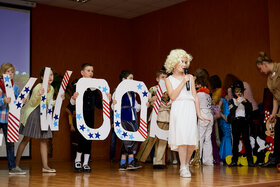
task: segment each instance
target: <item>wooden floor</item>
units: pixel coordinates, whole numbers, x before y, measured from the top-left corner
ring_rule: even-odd
[[[276,168],[263,168],[257,167],[253,168],[243,167],[237,167],[231,168],[219,165],[215,166],[191,167],[192,178],[179,178],[179,166],[175,165],[169,165],[167,170],[153,170],[151,164],[142,164],[143,168],[136,171],[118,171],[118,163],[111,163],[107,161],[100,160],[92,162],[91,164],[93,171],[90,173],[73,173],[72,162],[51,162],[50,165],[54,167],[57,171],[55,174],[41,173],[41,164],[32,162],[30,159],[22,163],[22,168],[27,170],[27,175],[9,175],[7,168],[7,161],[0,161],[0,187],[15,187],[19,186],[26,187],[64,187],[75,186],[79,187],[96,186],[123,186],[127,187],[134,186],[151,186],[158,187],[171,186],[177,187],[181,186],[185,187],[190,186],[194,187],[199,186],[205,187],[212,186],[258,186],[262,187],[267,186],[280,186],[280,173],[277,173]]]

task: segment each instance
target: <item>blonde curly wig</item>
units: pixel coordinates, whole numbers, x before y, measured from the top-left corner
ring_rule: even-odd
[[[182,58],[186,58],[187,59],[186,68],[189,68],[190,64],[190,62],[193,58],[192,56],[182,49],[173,49],[175,50],[171,50],[169,55],[168,55],[166,60],[164,66],[166,69],[167,73],[169,73],[173,72],[175,66],[179,63],[181,63]]]

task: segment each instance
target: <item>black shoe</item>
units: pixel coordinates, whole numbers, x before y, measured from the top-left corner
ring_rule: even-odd
[[[137,163],[133,160],[129,165],[128,163],[127,169],[129,170],[133,170],[141,168],[142,166],[135,164]]]
[[[167,166],[163,165],[153,165],[153,169],[167,169]]]
[[[276,167],[277,164],[275,160],[276,159],[272,159],[270,160],[266,163],[259,165],[262,167]]]
[[[89,165],[84,165],[83,168],[83,172],[85,172],[90,173],[91,171],[91,169]]]
[[[119,166],[119,171],[126,171],[127,169],[127,165],[125,164],[123,164]]]
[[[255,163],[254,165],[253,161],[248,161],[248,166],[251,167],[255,167]]]
[[[237,163],[234,161],[233,161],[227,166],[232,167],[237,166]]]
[[[83,170],[82,171],[82,166],[80,161],[76,162],[74,162],[74,171],[77,172],[82,172]]]

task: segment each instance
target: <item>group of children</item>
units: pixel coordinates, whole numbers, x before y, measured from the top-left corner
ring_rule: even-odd
[[[240,139],[244,142],[247,161],[249,166],[254,166],[252,154],[252,149],[250,143],[250,137],[249,130],[252,119],[252,105],[244,96],[245,89],[242,81],[236,80],[230,85],[231,89],[223,91],[221,87],[221,81],[217,75],[210,77],[208,73],[205,69],[199,69],[195,72],[196,80],[196,86],[200,103],[201,112],[206,118],[211,120],[205,123],[198,121],[198,125],[200,133],[200,154],[202,154],[202,163],[205,165],[212,165],[222,161],[230,167],[238,165],[239,147]],[[219,134],[221,135],[220,139],[220,147],[219,151],[216,141],[216,138]],[[230,161],[226,162],[228,156],[232,156]],[[216,134],[216,128],[222,132]],[[211,88],[212,93],[211,94],[208,88]],[[214,138],[210,138],[214,136]]]
[[[26,171],[22,170],[19,166],[22,154],[26,146],[32,137],[33,138],[40,139],[40,149],[42,161],[42,172],[53,173],[57,171],[49,167],[48,162],[47,139],[52,137],[52,133],[50,128],[46,131],[41,131],[40,120],[40,106],[41,96],[44,92],[44,88],[42,88],[42,83],[37,84],[34,88],[31,96],[28,102],[26,104],[26,99],[22,99],[22,103],[25,104],[25,109],[21,118],[21,122],[19,130],[19,133],[24,136],[22,140],[19,145],[16,155],[16,160],[14,154],[14,142],[7,142],[7,129],[8,123],[9,103],[11,103],[11,98],[6,96],[5,85],[3,78],[3,74],[8,74],[12,82],[13,87],[16,99],[19,95],[19,89],[17,85],[13,83],[13,79],[15,72],[15,68],[12,64],[8,63],[1,64],[1,77],[0,81],[1,85],[0,90],[0,105],[1,121],[0,128],[2,128],[5,137],[6,147],[8,162],[9,174],[26,174]],[[51,70],[48,82],[47,93],[46,99],[47,103],[53,98],[54,92],[54,88],[50,85],[53,81],[53,73]],[[42,82],[45,69],[44,67],[40,72],[40,77]],[[64,99],[64,95],[60,96]]]
[[[193,159],[200,161],[205,165],[213,165],[215,162],[211,137],[213,133],[213,125],[220,117],[220,125],[223,132],[220,148],[220,158],[225,161],[225,157],[232,154],[232,160],[229,166],[236,166],[238,157],[238,146],[241,134],[244,142],[248,164],[250,166],[254,166],[252,155],[252,150],[249,139],[249,127],[250,115],[252,111],[252,106],[250,102],[244,98],[244,86],[242,81],[236,81],[232,86],[232,92],[233,98],[227,100],[221,96],[215,101],[215,93],[217,89],[210,85],[211,81],[206,70],[200,69],[194,73],[196,90],[200,105],[200,110],[202,117],[208,120],[198,120],[198,127],[200,147],[197,151]],[[7,141],[8,105],[12,100],[6,96],[3,79],[0,79],[0,126],[3,130],[6,143],[9,172],[11,174],[26,174],[19,166],[21,157],[25,147],[32,137],[40,139],[40,149],[43,167],[41,172],[57,172],[48,166],[47,147],[47,139],[52,137],[52,133],[50,129],[47,131],[41,131],[40,122],[40,104],[41,96],[44,92],[42,86],[42,82],[36,85],[29,100],[26,104],[19,132],[25,136],[18,147],[15,161],[14,156],[14,144]],[[145,162],[153,147],[155,147],[153,162],[153,167],[157,169],[162,169],[166,168],[166,157],[167,140],[163,140],[156,138],[148,137],[141,145],[138,151],[138,142],[134,141],[122,141],[121,148],[121,157],[119,169],[121,171],[138,169],[142,167],[136,164],[136,159],[140,161]],[[78,134],[77,143],[76,156],[74,162],[74,170],[77,172],[92,172],[89,163],[92,140],[87,140],[78,132],[75,119],[75,104],[76,100],[79,95],[74,84],[73,89],[73,93],[68,108],[74,118],[71,128]],[[137,102],[135,92],[128,92],[122,97],[121,112],[121,123],[124,129],[131,131],[137,131],[138,127],[138,120],[137,114],[140,110],[140,106]],[[102,97],[96,88],[88,88],[83,95],[83,111],[86,124],[90,127],[94,128],[94,114],[95,107],[102,110]],[[157,121],[158,126],[165,131],[169,129],[171,101],[166,91],[161,98]],[[81,74],[83,78],[93,78],[94,69],[92,64],[83,64],[81,67]],[[1,65],[1,78],[3,78],[3,74],[9,74],[12,80],[16,69],[9,62]],[[149,105],[152,109],[154,103],[157,99],[156,93],[158,88],[157,85],[150,88],[148,96]],[[48,82],[47,99],[47,103],[53,98],[54,90],[51,84],[53,81],[53,73],[52,70]],[[120,73],[120,81],[127,79],[133,79],[133,73],[125,70]],[[163,69],[156,73],[156,81],[164,80],[168,75]],[[13,83],[16,99],[19,93],[19,88]],[[112,95],[112,109],[117,102]],[[44,69],[40,72],[41,79],[43,79]],[[231,133],[233,140],[233,145],[231,151]],[[111,94],[108,95],[111,101]]]

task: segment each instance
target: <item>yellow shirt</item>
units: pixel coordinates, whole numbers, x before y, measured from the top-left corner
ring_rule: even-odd
[[[42,83],[40,83],[36,85],[32,92],[31,98],[30,98],[29,102],[25,105],[24,110],[24,112],[21,118],[21,123],[25,126],[27,120],[32,111],[38,106],[40,105],[41,97],[42,96],[38,96],[38,92],[42,87]],[[51,85],[51,89],[47,92],[47,105],[49,102],[49,100],[53,98],[54,93],[54,89]]]

